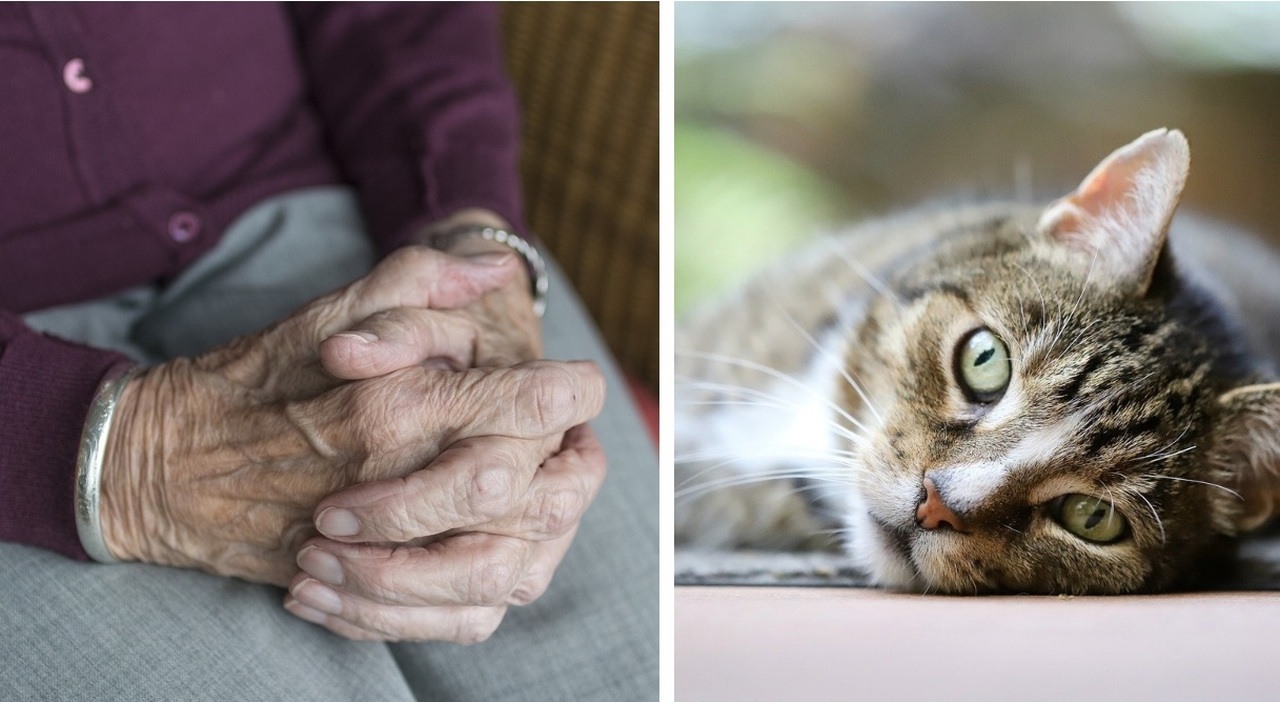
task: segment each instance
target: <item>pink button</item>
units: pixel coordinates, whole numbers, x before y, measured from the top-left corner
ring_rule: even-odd
[[[201,226],[200,219],[194,214],[190,212],[178,212],[171,217],[168,224],[168,232],[172,239],[179,243],[186,243],[198,236]]]
[[[74,58],[66,63],[64,67],[63,76],[64,82],[67,88],[74,93],[81,94],[86,93],[92,89],[93,83],[87,73],[84,61],[79,58]]]

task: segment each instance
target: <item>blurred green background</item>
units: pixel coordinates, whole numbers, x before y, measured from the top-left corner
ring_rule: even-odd
[[[675,299],[678,312],[823,230],[939,197],[1051,199],[1072,189],[1107,153],[1158,126],[1181,128],[1192,145],[1192,170],[1183,205],[1242,225],[1280,242],[1280,3],[713,3],[679,2],[675,5],[676,94]]]

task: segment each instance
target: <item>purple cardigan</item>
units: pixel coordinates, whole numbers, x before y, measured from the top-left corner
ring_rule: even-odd
[[[72,502],[74,466],[80,433],[92,395],[104,374],[124,357],[33,332],[22,323],[20,313],[111,294],[140,284],[168,282],[213,246],[236,215],[266,197],[300,187],[345,182],[355,186],[372,236],[383,254],[404,243],[415,227],[469,205],[489,208],[519,227],[521,214],[516,165],[518,133],[515,98],[502,72],[496,9],[479,4],[379,4],[0,3],[0,540],[21,542],[85,560],[75,529]]]

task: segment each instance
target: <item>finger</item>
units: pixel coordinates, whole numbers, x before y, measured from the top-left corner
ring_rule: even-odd
[[[324,339],[380,311],[404,307],[431,309],[454,309],[477,301],[487,293],[499,289],[515,278],[521,267],[514,255],[491,252],[468,257],[450,255],[421,246],[406,246],[394,252],[380,263],[367,275],[344,288],[312,302],[279,325],[276,331],[282,337],[301,340],[303,346],[313,350]]]
[[[567,432],[555,455],[543,461],[545,452],[541,443],[496,437],[466,440],[454,444],[425,469],[406,476],[356,485],[322,500],[317,506],[315,521],[318,530],[331,539],[348,542],[405,541],[458,529],[468,529],[532,540],[545,540],[560,537],[576,525],[598,491],[605,475],[607,462],[598,440],[588,425],[580,425]]]
[[[345,544],[324,539],[314,539],[298,553],[297,564],[304,572],[341,594],[358,596],[378,603],[402,606],[442,606],[455,605],[496,606],[504,603],[524,580],[534,555],[535,543],[507,537],[482,534],[463,534],[423,546],[398,546],[394,547]]]
[[[467,437],[498,434],[520,438],[541,438],[560,434],[597,416],[603,408],[606,390],[603,376],[598,366],[589,361],[533,361],[511,367],[494,369],[459,380],[462,392],[471,396],[474,401],[468,406],[470,411],[462,414],[449,438],[455,440]],[[456,413],[457,407],[448,407]]]
[[[445,641],[469,645],[487,640],[498,627],[506,611],[506,607],[400,607],[378,604],[357,598],[348,598],[336,603],[337,611],[327,611],[318,607],[335,608],[334,601],[312,598],[310,588],[302,588],[300,592],[306,600],[292,594],[286,595],[284,606],[287,611],[304,620],[324,627],[336,634],[353,640],[394,641]],[[320,607],[310,606],[307,602],[314,602]]]
[[[316,361],[318,345],[325,339],[380,311],[402,307],[449,309],[465,306],[502,287],[515,279],[522,267],[514,255],[490,252],[467,257],[450,255],[421,246],[405,246],[387,257],[368,275],[342,289],[319,298],[259,334],[237,339],[223,348],[223,353],[197,359],[198,364],[211,365],[237,382],[266,386],[263,391],[276,392],[275,384],[292,387],[303,383],[311,394],[334,386]],[[263,368],[293,368],[279,378],[264,377]]]
[[[495,437],[480,437],[460,441],[450,446],[426,468],[401,478],[391,478],[358,484],[325,498],[315,508],[315,522],[319,531],[331,539],[348,542],[403,542],[456,529],[488,523],[522,509],[522,501],[535,474],[549,452],[544,441]]]
[[[435,309],[451,309],[469,304],[512,281],[522,268],[514,254],[489,252],[468,256],[454,256],[422,246],[404,246],[386,258],[367,276],[354,284],[356,303],[352,310],[362,317],[384,309],[399,307],[415,307]]]
[[[427,359],[440,359],[446,362],[445,369],[462,370],[473,365],[478,331],[474,324],[461,317],[442,311],[417,308],[396,308],[376,313],[347,329],[324,340],[319,347],[320,358],[325,369],[335,377],[350,380],[371,378],[420,364]]]
[[[528,490],[521,501],[521,508],[491,522],[476,527],[477,531],[535,541],[555,540],[573,532],[598,493],[607,472],[607,461],[602,447],[589,425],[580,425],[567,432],[560,451],[546,461],[533,477]]]
[[[519,606],[527,605],[535,601],[543,595],[549,586],[555,572],[568,550],[576,533],[576,527],[568,533],[556,539],[537,544],[532,561],[524,577],[507,599],[508,604]]]
[[[591,362],[534,361],[508,368],[474,369],[460,373],[408,368],[377,378],[341,386],[312,399],[290,404],[286,411],[307,439],[329,450],[367,458],[358,477],[364,481],[402,475],[411,458],[420,466],[460,439],[482,436],[502,436],[527,439],[541,439],[557,435],[596,416],[603,406],[605,387],[600,370]]]

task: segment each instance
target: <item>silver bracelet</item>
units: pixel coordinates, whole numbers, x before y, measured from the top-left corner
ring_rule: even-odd
[[[100,505],[101,476],[107,440],[118,401],[122,391],[130,379],[136,375],[139,369],[135,367],[125,371],[114,368],[100,386],[91,404],[82,435],[77,459],[74,501],[77,531],[82,546],[91,558],[100,563],[115,563],[119,562],[107,549],[102,531]]]
[[[473,235],[505,245],[520,255],[524,260],[531,279],[531,291],[534,311],[539,318],[544,315],[549,284],[547,266],[535,247],[519,236],[506,230],[478,225],[463,225],[430,237],[430,246],[444,251],[456,238],[467,235]]]

